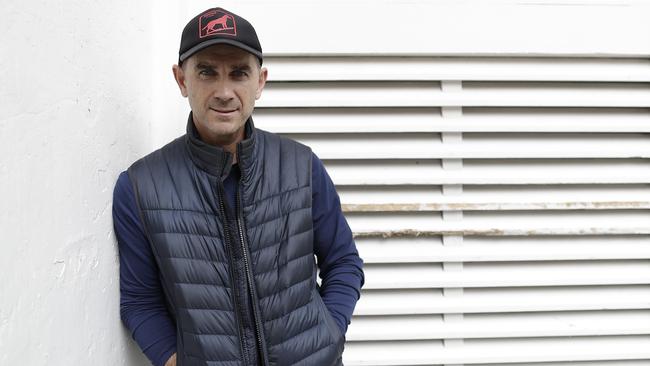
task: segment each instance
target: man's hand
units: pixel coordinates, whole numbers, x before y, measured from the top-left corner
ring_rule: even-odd
[[[174,353],[165,364],[165,366],[176,366],[176,353]]]

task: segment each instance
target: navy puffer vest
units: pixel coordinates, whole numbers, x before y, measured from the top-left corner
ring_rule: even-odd
[[[224,233],[224,214],[221,183],[229,173],[231,157],[227,152],[203,143],[198,139],[190,117],[188,133],[136,162],[127,170],[133,183],[142,220],[157,262],[169,309],[176,321],[178,338],[177,366],[228,366],[243,365],[237,311],[247,311],[236,307],[233,292],[233,282],[245,280],[233,276],[229,245],[233,245]],[[263,350],[262,365],[277,366],[302,365],[332,366],[341,365],[344,338],[322,301],[316,283],[316,268],[313,250],[311,206],[311,153],[309,148],[291,140],[254,128],[250,119],[247,123],[247,138],[238,145],[238,161],[241,172],[239,190],[241,232],[248,263],[247,275],[252,279],[251,298],[258,331],[257,338]]]

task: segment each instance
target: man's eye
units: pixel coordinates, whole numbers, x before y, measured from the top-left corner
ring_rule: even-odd
[[[248,76],[248,73],[242,70],[233,70],[231,74],[233,77],[240,78]]]
[[[202,69],[199,71],[199,75],[204,76],[210,76],[214,75],[214,71],[210,69]]]

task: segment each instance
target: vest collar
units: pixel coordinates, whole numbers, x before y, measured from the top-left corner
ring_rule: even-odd
[[[229,175],[233,159],[233,154],[218,146],[208,144],[201,140],[198,131],[194,124],[191,111],[188,118],[185,137],[187,149],[192,160],[199,168],[214,176],[219,177],[222,181]],[[245,124],[245,138],[237,146],[239,154],[238,161],[240,165],[240,169],[244,169],[252,164],[255,146],[255,140],[256,130],[251,116]]]

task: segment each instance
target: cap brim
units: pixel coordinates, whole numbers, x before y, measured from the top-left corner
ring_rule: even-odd
[[[241,42],[233,40],[227,39],[215,39],[207,40],[196,45],[179,56],[179,62],[183,62],[192,55],[197,52],[205,48],[218,44],[228,44],[237,47],[246,51],[252,54],[257,57],[262,61],[263,57],[263,54],[257,50]]]

